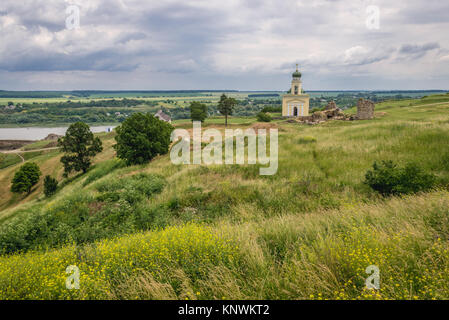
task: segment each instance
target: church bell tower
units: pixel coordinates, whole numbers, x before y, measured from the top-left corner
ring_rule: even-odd
[[[292,73],[292,78],[290,92],[284,95],[282,99],[282,116],[287,117],[305,117],[309,116],[309,108],[310,96],[304,93],[302,89],[302,82],[301,78],[302,74],[298,69],[298,64],[296,64],[296,71]]]
[[[291,94],[296,95],[300,95],[302,92],[302,87],[301,74],[298,69],[298,64],[296,64],[296,71],[292,74],[291,93]]]

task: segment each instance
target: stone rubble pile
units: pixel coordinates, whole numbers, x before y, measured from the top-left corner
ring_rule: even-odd
[[[330,120],[342,120],[346,121],[359,120],[372,119],[374,115],[374,104],[371,100],[359,99],[357,107],[357,115],[347,115],[343,113],[341,109],[337,107],[335,101],[330,101],[326,107],[321,111],[315,111],[312,115],[299,117],[294,120],[286,120],[289,122],[298,122],[310,124],[316,124],[324,122]]]

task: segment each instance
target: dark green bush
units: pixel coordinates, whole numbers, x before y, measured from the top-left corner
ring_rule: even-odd
[[[273,119],[272,118],[268,113],[260,112],[257,115],[257,120],[260,122],[269,122]]]
[[[27,162],[19,168],[19,169],[15,174],[12,180],[11,191],[15,193],[30,193],[32,188],[39,180],[41,173],[39,166],[35,163],[31,162]]]
[[[391,161],[383,161],[379,164],[374,162],[372,170],[368,170],[365,176],[365,183],[370,186],[374,190],[385,196],[392,195],[408,194],[431,189],[436,184],[436,179],[434,175],[424,172],[418,165],[411,163],[408,164],[403,167],[399,167]]]
[[[44,178],[44,192],[45,196],[49,197],[55,193],[56,193],[58,185],[58,181],[54,178],[48,175]]]

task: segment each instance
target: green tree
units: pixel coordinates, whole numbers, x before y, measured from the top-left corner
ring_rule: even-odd
[[[91,158],[103,150],[101,140],[93,135],[88,125],[82,122],[76,122],[69,127],[64,137],[61,137],[58,141],[58,145],[62,147],[62,151],[67,153],[60,159],[64,166],[64,176],[66,176],[73,171],[77,172],[80,171],[86,172],[91,165]]]
[[[232,115],[234,108],[237,103],[236,99],[228,97],[224,94],[220,97],[220,100],[217,108],[220,113],[225,116],[225,126],[227,126],[227,120],[229,115]]]
[[[190,105],[190,112],[192,121],[199,121],[204,122],[204,121],[207,117],[207,107],[206,105],[199,102],[193,101]]]
[[[49,197],[55,193],[57,189],[58,183],[58,181],[54,178],[48,175],[44,177],[44,194],[48,197]]]
[[[135,113],[124,121],[116,130],[117,134],[115,138],[117,143],[114,147],[118,157],[125,160],[128,165],[137,164],[142,164],[148,162],[158,155],[166,154],[169,150],[171,133],[174,129],[172,125],[156,118],[151,114]]]
[[[12,181],[11,191],[15,193],[25,193],[23,192],[29,193],[31,192],[31,188],[38,182],[41,175],[41,172],[37,164],[32,162],[23,164],[15,174]]]
[[[272,116],[271,118],[270,114],[263,112],[259,112],[257,115],[257,120],[260,122],[269,122],[272,120]]]

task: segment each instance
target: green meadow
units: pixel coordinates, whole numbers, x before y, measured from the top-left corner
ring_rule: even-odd
[[[51,174],[60,181],[58,192],[50,198],[43,197],[42,179],[28,196],[13,195],[9,190],[10,182],[20,163],[0,169],[0,299],[449,299],[449,94],[409,100],[386,101],[376,105],[375,119],[362,121],[330,121],[313,126],[277,120],[268,125],[279,129],[279,164],[277,175],[259,176],[260,165],[173,165],[167,155],[159,156],[146,165],[128,167],[113,156],[114,133],[99,134],[105,149],[94,159],[94,166],[85,174],[62,179],[61,153],[55,150],[34,155],[32,160],[40,166],[43,175]],[[391,160],[399,164],[416,163],[437,178],[436,186],[432,191],[399,197],[383,197],[364,184],[365,173],[376,161]],[[366,267],[377,265],[380,271],[380,290],[370,290],[365,288]],[[66,269],[70,264],[80,268],[80,288],[76,290],[65,289]],[[249,128],[263,126],[253,117],[230,117],[229,128]],[[205,126],[224,130],[223,117],[207,119]],[[189,128],[190,121],[174,121],[175,127]],[[344,112],[354,113],[354,107]]]

